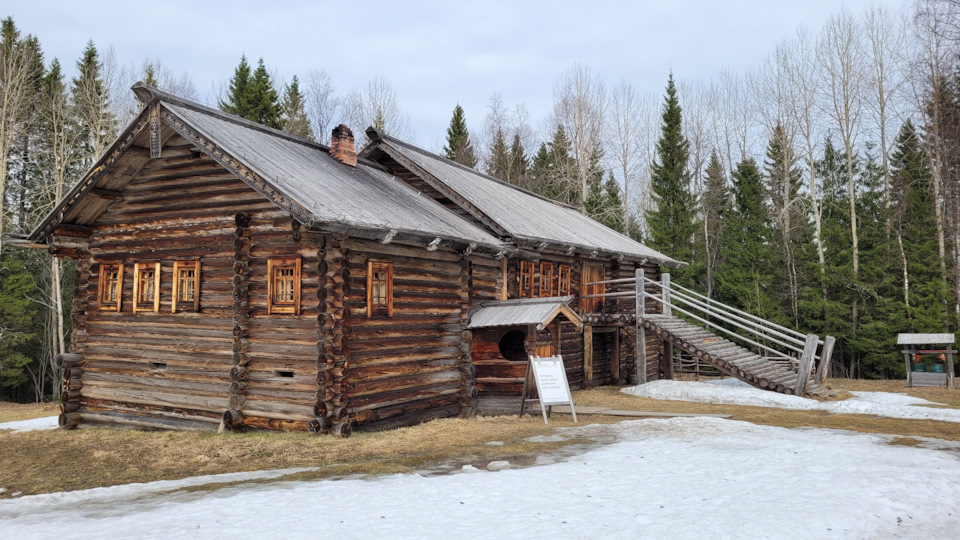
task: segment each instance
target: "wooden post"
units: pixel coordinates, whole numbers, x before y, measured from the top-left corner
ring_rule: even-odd
[[[954,370],[953,353],[952,350],[947,353],[947,370],[948,388],[956,389]]]
[[[664,378],[671,381],[674,377],[673,360],[673,343],[668,341],[663,341],[664,357],[664,363],[663,368]]]
[[[635,290],[636,294],[635,315],[635,320],[636,330],[635,334],[637,342],[636,347],[636,371],[635,380],[630,381],[633,384],[642,384],[647,382],[646,377],[646,343],[645,328],[643,324],[643,319],[645,315],[645,295],[644,270],[642,267],[635,270]]]
[[[670,304],[670,274],[665,272],[662,276],[662,297],[663,301],[662,305],[663,315],[672,316],[672,310]]]
[[[910,358],[911,354],[908,350],[904,349],[902,352],[904,356],[906,375],[906,387],[912,387],[912,372]]]
[[[795,394],[799,396],[803,396],[806,390],[807,381],[809,379],[814,357],[819,339],[815,334],[808,334],[806,340],[802,354],[799,362],[797,384],[795,388]]]
[[[615,328],[612,334],[611,366],[611,374],[612,384],[619,384],[620,372],[620,341],[619,336],[620,332],[620,328]]]
[[[826,336],[822,350],[820,364],[817,369],[815,380],[818,385],[823,383],[829,372],[829,368],[836,339],[832,336]],[[909,363],[907,366],[909,374]]]
[[[593,370],[593,327],[591,326],[585,325],[583,335],[584,350],[583,354],[584,364],[584,388],[587,389],[592,387]]]

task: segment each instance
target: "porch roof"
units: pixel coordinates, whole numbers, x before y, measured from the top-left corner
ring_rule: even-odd
[[[473,312],[468,329],[509,326],[534,325],[541,330],[552,322],[558,315],[562,314],[579,328],[583,326],[582,319],[567,305],[574,299],[573,295],[564,297],[530,298],[481,302],[478,309]]]

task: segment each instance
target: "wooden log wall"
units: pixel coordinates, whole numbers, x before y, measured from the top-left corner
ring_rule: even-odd
[[[473,362],[476,367],[478,389],[482,400],[485,396],[498,395],[511,395],[520,396],[526,371],[526,357],[530,349],[528,344],[524,344],[524,351],[518,352],[515,358],[504,358],[500,351],[500,341],[507,334],[524,335],[518,339],[524,343],[527,329],[523,327],[497,327],[478,329],[473,332]]]
[[[246,386],[243,425],[247,428],[276,430],[307,431],[310,423],[315,417],[317,386],[317,324],[320,311],[317,300],[320,278],[318,265],[309,263],[318,258],[318,247],[304,240],[298,223],[294,224],[286,211],[274,208],[252,214],[250,229],[250,277],[248,283],[250,302],[248,382]],[[268,261],[272,259],[297,259],[301,260],[300,313],[269,313]]]
[[[243,425],[243,416],[241,410],[246,402],[246,391],[249,381],[249,366],[250,309],[249,281],[250,275],[249,255],[250,251],[250,241],[249,228],[251,217],[249,213],[241,212],[235,215],[236,228],[234,236],[233,295],[234,337],[232,361],[233,365],[230,371],[231,382],[229,390],[228,410],[224,412],[222,423],[225,428],[232,430]]]
[[[393,262],[393,316],[368,316],[365,295],[351,295],[349,299],[351,352],[355,380],[350,403],[351,417],[357,430],[387,429],[460,414],[465,390],[463,360],[463,313],[464,299],[461,295],[464,269],[460,253],[444,250],[428,251],[422,246],[408,246],[397,243],[389,244],[352,238],[347,244],[350,250],[349,265],[351,290],[366,290],[367,261],[371,259]]]
[[[348,404],[352,387],[349,340],[351,315],[348,301],[352,287],[349,263],[349,249],[344,247],[341,239],[326,235],[317,243],[323,246],[317,254],[317,270],[320,281],[316,293],[318,302],[317,329],[316,395],[313,418],[308,429],[314,432],[330,432],[337,436],[346,437],[352,433],[352,423],[349,413]],[[356,290],[364,291],[365,286]]]
[[[460,417],[471,417],[475,415],[477,410],[477,403],[478,389],[476,385],[476,369],[472,361],[472,332],[467,329],[472,302],[473,288],[472,283],[473,279],[472,275],[473,265],[469,257],[463,256],[460,262],[460,310],[459,319],[461,330],[459,365],[461,378],[460,397]]]
[[[262,380],[275,377],[270,364],[286,364],[297,338],[257,337],[268,326],[255,320],[265,302],[266,252],[257,253],[257,245],[274,233],[277,207],[176,135],[163,146],[162,158],[151,160],[122,190],[122,201],[113,201],[95,223],[90,240],[90,260],[80,259],[77,269],[73,348],[86,359],[79,397],[80,426],[111,425],[143,428],[216,429],[230,405],[232,383],[247,382],[245,390],[232,395],[244,396],[242,426],[271,428],[270,421],[302,420],[302,429],[313,415],[314,374],[305,374],[311,381],[302,408],[311,414],[289,419],[285,380],[273,390]],[[200,311],[171,313],[173,260],[199,260],[202,265],[199,279]],[[133,262],[161,261],[160,311],[133,311]],[[236,317],[237,301],[244,306],[234,281],[236,264],[243,261],[245,249],[237,251],[237,212],[250,213],[253,226],[241,236],[250,246],[249,270],[250,318]],[[124,262],[121,312],[101,311],[96,300],[101,262]],[[290,241],[289,215],[284,215],[285,240],[296,254],[298,246]],[[315,311],[306,313],[310,335],[314,335]],[[309,342],[311,370],[316,349],[315,338]],[[248,355],[247,373],[239,369],[244,354]],[[280,326],[297,326],[287,316]],[[235,338],[240,338],[239,356],[234,353]]]
[[[79,411],[81,406],[80,397],[80,392],[82,385],[83,367],[85,360],[81,354],[58,354],[56,360],[61,372],[62,386],[60,412],[57,424],[64,429],[71,429],[77,427],[80,419]]]

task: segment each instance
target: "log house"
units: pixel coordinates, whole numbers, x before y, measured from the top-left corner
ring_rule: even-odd
[[[638,368],[646,370],[648,380],[659,377],[659,345],[652,339],[639,366],[629,300],[579,298],[605,287],[583,287],[584,282],[632,276],[637,267],[656,279],[661,267],[682,264],[606,228],[575,211],[375,131],[366,131],[371,142],[357,155],[351,130],[338,125],[329,148],[175,97],[138,83],[133,89],[144,108],[93,167],[29,236],[11,243],[47,249],[77,262],[72,319],[71,355],[64,355],[64,401],[60,422],[63,427],[113,426],[146,429],[248,429],[297,430],[348,436],[353,429],[386,429],[449,416],[518,411],[526,355],[562,353],[572,389],[637,381]]]

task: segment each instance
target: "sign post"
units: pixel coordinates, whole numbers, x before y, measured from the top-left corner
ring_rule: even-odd
[[[570,406],[574,422],[577,422],[575,410],[566,375],[562,357],[558,355],[553,357],[529,357],[527,371],[523,391],[520,415],[524,412],[527,402],[539,401],[545,424],[548,423],[551,406],[566,404]],[[532,393],[531,376],[533,377],[537,398],[529,397]]]

